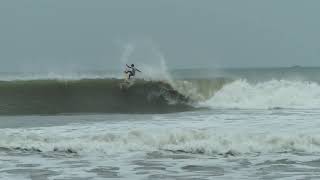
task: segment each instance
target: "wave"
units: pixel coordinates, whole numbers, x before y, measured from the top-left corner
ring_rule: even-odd
[[[0,114],[47,114],[70,113],[162,113],[184,111],[194,109],[190,104],[189,98],[183,95],[174,89],[168,83],[159,81],[154,81],[136,80],[134,84],[128,88],[121,88],[120,85],[124,81],[119,79],[84,79],[80,80],[34,80],[12,81],[0,81]]]
[[[254,83],[250,83],[246,80],[242,79],[243,80],[237,80],[230,83],[224,85],[219,91],[215,92],[213,96],[201,103],[201,105],[213,108],[250,109],[318,109],[320,106],[320,85],[315,82],[304,81],[284,80],[273,80],[262,82]]]
[[[49,153],[54,152],[80,154],[86,155],[96,153],[111,154],[109,155],[138,151],[150,152],[155,151],[165,151],[177,153],[203,154],[210,155],[227,155],[235,156],[243,154],[278,153],[320,153],[320,136],[315,134],[292,133],[288,134],[274,133],[258,134],[246,132],[214,132],[211,130],[202,130],[180,129],[174,128],[170,129],[152,130],[140,129],[130,130],[122,133],[116,132],[96,131],[92,132],[84,130],[74,131],[74,127],[70,127],[73,133],[65,129],[65,133],[53,127],[45,129],[28,129],[28,131],[21,131],[21,129],[7,129],[1,130],[0,151],[28,151],[36,153],[44,152]]]
[[[231,83],[232,81],[231,79],[225,78],[214,78],[212,79],[192,79],[180,80],[176,80],[170,83],[175,90],[188,97],[194,101],[199,102],[205,101],[214,96],[216,92],[217,92],[222,89],[225,85]]]
[[[112,78],[100,78],[95,79],[78,79],[74,80],[58,79],[51,79],[0,81],[0,115],[44,114],[79,113],[165,113],[187,111],[194,110],[198,108],[227,109],[318,109],[320,106],[320,86],[317,82],[290,80],[271,80],[262,82],[252,83],[244,79],[234,80],[225,78],[203,79],[175,80],[167,81],[150,81],[138,79],[128,88],[120,88],[124,80]]]

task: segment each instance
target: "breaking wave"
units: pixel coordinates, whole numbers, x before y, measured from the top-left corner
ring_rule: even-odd
[[[285,80],[272,80],[261,82],[252,83],[244,79],[234,80],[224,78],[158,81],[137,79],[134,83],[126,88],[120,88],[124,80],[112,78],[99,78],[95,79],[74,79],[76,80],[51,79],[0,81],[0,114],[8,114],[12,115],[23,114],[49,114],[72,113],[165,113],[187,111],[194,110],[198,108],[227,109],[276,109],[280,108],[297,109],[318,109],[320,106],[320,85],[315,82],[307,81]]]
[[[21,151],[44,152],[48,153],[53,152],[83,154],[101,153],[109,155],[123,153],[139,151],[149,152],[156,151],[168,151],[176,153],[204,154],[209,155],[228,155],[235,156],[243,154],[272,153],[320,153],[320,136],[315,134],[291,133],[290,135],[277,133],[258,134],[246,132],[229,132],[221,133],[210,130],[173,129],[141,130],[143,129],[130,130],[125,133],[109,132],[102,130],[88,131],[89,127],[77,131],[73,131],[75,127],[70,127],[70,129],[58,130],[54,127],[43,129],[30,129],[26,130],[16,129],[7,129],[1,130],[0,151]]]
[[[254,83],[250,83],[246,80],[237,80],[231,83],[226,84],[210,98],[201,104],[213,108],[225,108],[248,109],[269,109],[278,108],[301,109],[316,109],[320,108],[320,86],[317,82],[301,81],[279,80],[272,80],[264,82]]]

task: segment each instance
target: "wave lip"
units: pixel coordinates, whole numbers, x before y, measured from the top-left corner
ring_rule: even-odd
[[[17,81],[4,81],[0,82],[0,114],[18,115],[19,114],[48,114],[71,113],[164,113],[190,110],[194,108],[188,104],[190,100],[172,88],[168,83],[157,81],[152,81],[136,80],[134,84],[128,88],[121,89],[120,84],[124,81],[119,79],[84,79],[80,80],[39,80]]]

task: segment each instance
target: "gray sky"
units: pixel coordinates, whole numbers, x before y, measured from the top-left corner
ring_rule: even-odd
[[[134,47],[128,60],[139,64],[140,59],[156,58],[155,53],[165,57],[167,64],[170,68],[214,67],[283,66],[301,65],[310,66],[320,66],[320,10],[320,1],[316,0],[303,1],[299,0],[84,0],[32,0],[26,1],[0,0],[0,71],[12,71],[55,70],[68,71],[66,70],[117,68],[121,67],[120,59],[126,54],[125,47]]]

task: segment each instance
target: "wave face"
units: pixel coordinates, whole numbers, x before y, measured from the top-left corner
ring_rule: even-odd
[[[175,89],[184,95],[197,102],[201,102],[207,100],[213,96],[217,92],[222,89],[225,85],[232,82],[232,80],[231,79],[223,78],[213,78],[211,79],[198,79],[178,80],[174,81],[171,83],[174,89]]]
[[[320,86],[318,83],[306,81],[282,80],[272,80],[264,82],[254,83],[250,83],[246,80],[237,80],[233,82],[225,85],[210,98],[201,104],[213,108],[225,108],[248,109],[271,109],[278,108],[301,109],[318,109],[320,106]]]
[[[119,79],[85,79],[81,80],[33,80],[11,81],[4,81],[0,82],[0,114],[7,114],[11,115],[20,114],[47,114],[70,113],[164,113],[191,110],[192,106],[188,105],[188,99],[177,91],[172,88],[168,83],[157,81],[152,81],[136,80],[134,84],[128,88],[121,89],[120,84],[124,81]]]
[[[167,113],[194,110],[199,107],[218,109],[275,109],[279,108],[290,109],[318,109],[320,106],[320,85],[316,82],[297,80],[271,80],[260,82],[250,82],[245,79],[233,80],[224,78],[175,80],[169,82],[140,80],[138,79],[128,88],[121,88],[120,86],[123,80],[117,79],[105,79],[100,79],[51,80],[26,80],[0,81],[0,115],[47,114],[76,113]]]

